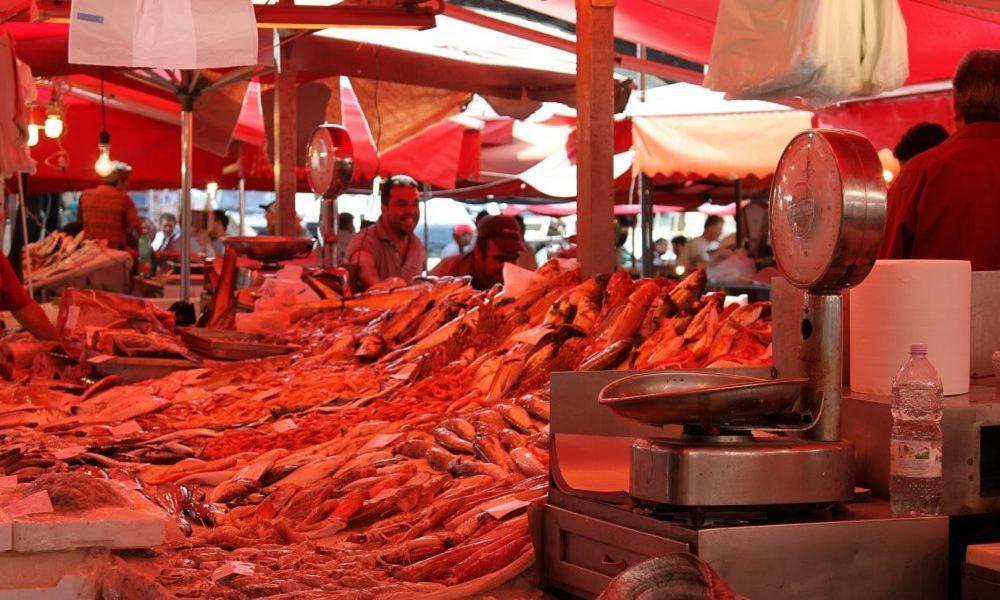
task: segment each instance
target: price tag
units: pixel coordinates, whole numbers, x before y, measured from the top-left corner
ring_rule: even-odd
[[[501,519],[505,516],[513,512],[525,507],[530,504],[530,501],[520,500],[521,499],[506,497],[508,498],[500,498],[495,501],[488,503],[484,509],[486,513],[497,519]]]
[[[131,435],[143,432],[142,428],[135,420],[130,420],[110,428],[111,433],[116,436],[124,436]]]
[[[231,561],[216,569],[211,576],[212,580],[217,582],[227,578],[239,575],[252,575],[254,572],[254,565],[250,563],[238,561]]]
[[[67,315],[65,323],[65,329],[71,330],[75,329],[79,318],[80,310],[79,306],[74,305],[69,307],[67,311]]]
[[[55,450],[53,454],[56,459],[60,460],[64,460],[76,457],[86,452],[86,448],[78,446],[69,446]]]
[[[278,421],[272,424],[271,428],[278,433],[283,433],[294,430],[299,428],[297,425],[292,419],[286,418]]]
[[[259,393],[252,397],[252,401],[259,402],[280,395],[281,391],[281,388],[273,388]]]
[[[5,510],[9,516],[14,518],[24,516],[35,514],[52,513],[53,509],[50,498],[47,491],[43,490],[27,496],[7,506]]]
[[[382,448],[393,442],[400,437],[403,433],[388,433],[386,434],[379,434],[372,437],[358,452],[361,453]]]
[[[393,378],[402,380],[406,380],[410,378],[416,369],[416,364],[412,363],[408,363],[390,376]]]
[[[542,325],[523,331],[513,336],[512,335],[512,340],[530,345],[535,345],[545,336],[552,332],[552,327],[548,325]]]

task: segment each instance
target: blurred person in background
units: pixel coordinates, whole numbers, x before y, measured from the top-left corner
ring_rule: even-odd
[[[80,197],[78,212],[78,219],[82,224],[86,239],[102,239],[107,241],[108,247],[119,250],[128,249],[130,240],[137,241],[142,228],[142,223],[133,200],[125,191],[126,182],[131,170],[130,166],[116,160],[112,165],[113,171],[103,179],[102,185],[83,191]]]
[[[664,266],[668,264],[668,253],[670,249],[668,241],[664,238],[658,238],[653,245],[653,250],[654,254],[653,261],[653,266]]]
[[[475,230],[471,225],[465,224],[459,224],[454,227],[452,233],[453,240],[446,244],[441,254],[442,259],[452,256],[460,255],[464,255],[470,250],[475,238]]]
[[[229,218],[225,211],[216,209],[212,211],[209,215],[210,222],[207,234],[207,245],[206,252],[210,257],[217,258],[222,258],[225,253],[225,245],[224,241],[226,237],[229,223]]]
[[[350,213],[345,212],[338,214],[337,241],[337,255],[338,265],[342,264],[346,261],[347,249],[355,234],[354,223],[354,216]]]
[[[524,218],[520,215],[516,215],[514,218],[518,225],[521,233],[522,249],[516,264],[520,267],[532,271],[537,270],[538,266],[536,260],[534,251],[527,243],[524,238],[526,230]]]
[[[433,276],[468,276],[472,278],[472,287],[478,290],[487,290],[498,284],[503,284],[503,267],[505,263],[516,263],[523,247],[520,229],[513,218],[505,215],[486,216],[478,222],[475,246],[467,253],[444,258],[431,272]]]
[[[158,252],[166,250],[175,240],[179,240],[181,233],[179,226],[177,224],[177,219],[175,215],[171,213],[163,213],[159,219],[160,226],[152,242],[152,247],[154,251]]]
[[[898,161],[901,169],[911,159],[923,152],[939,145],[949,137],[947,129],[938,123],[922,122],[915,125],[905,132],[896,145],[893,152]]]
[[[670,242],[673,255],[673,264],[677,265],[681,264],[682,256],[686,256],[686,247],[688,240],[685,236],[679,235],[672,238]]]
[[[953,82],[953,97],[956,119],[956,132],[940,144],[915,156],[906,163],[888,194],[886,226],[879,258],[969,260],[973,270],[1000,270],[1000,49],[979,49],[968,52],[959,64]]]
[[[706,218],[702,235],[688,241],[686,245],[683,260],[678,260],[678,264],[682,265],[689,270],[706,267],[710,261],[711,255],[718,247],[723,230],[724,221],[722,217],[715,215]]]

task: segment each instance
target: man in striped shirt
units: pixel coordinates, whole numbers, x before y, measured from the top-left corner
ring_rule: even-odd
[[[126,248],[130,233],[137,238],[142,228],[142,222],[139,217],[134,202],[124,190],[126,181],[131,169],[129,165],[116,161],[112,173],[105,177],[101,185],[84,191],[79,200],[78,220],[82,223],[86,239],[105,239],[110,248],[121,250]]]

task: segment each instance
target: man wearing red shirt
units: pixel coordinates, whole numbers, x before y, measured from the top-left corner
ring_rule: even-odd
[[[973,50],[965,56],[957,69],[953,84],[957,131],[940,145],[918,155],[907,163],[889,192],[886,230],[880,254],[881,258],[969,260],[973,270],[1000,270],[1000,50]]]
[[[127,165],[116,161],[113,172],[104,178],[103,183],[95,188],[85,190],[80,196],[78,219],[83,225],[86,239],[102,239],[107,240],[109,248],[121,250],[126,248],[130,234],[137,238],[142,226],[142,222],[139,217],[134,202],[124,190],[126,180],[132,168]]]

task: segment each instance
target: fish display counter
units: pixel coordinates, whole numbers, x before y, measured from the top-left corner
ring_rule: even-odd
[[[751,367],[770,364],[770,304],[726,305],[722,293],[704,295],[705,275],[699,270],[681,281],[633,280],[625,273],[582,281],[577,267],[556,260],[543,266],[534,284],[514,295],[500,288],[478,293],[463,279],[425,279],[395,290],[301,303],[289,310],[290,328],[266,341],[290,349],[265,358],[229,360],[204,356],[185,344],[168,314],[140,301],[96,293],[70,294],[59,323],[77,354],[185,359],[191,363],[164,376],[128,382],[119,374],[101,377],[51,353],[11,369],[10,380],[0,383],[0,481],[12,503],[49,491],[32,487],[45,475],[49,484],[73,489],[84,476],[143,500],[163,518],[163,542],[139,545],[141,552],[108,549],[101,539],[78,539],[70,550],[101,549],[111,566],[103,572],[105,592],[145,597],[320,598],[464,597],[500,588],[535,563],[528,509],[544,500],[549,490],[551,372],[632,369]]]

